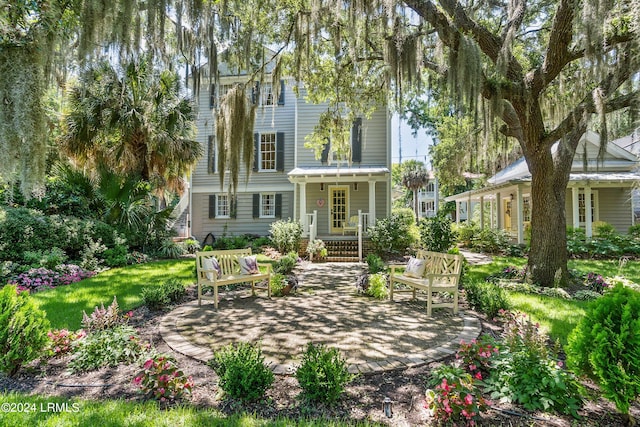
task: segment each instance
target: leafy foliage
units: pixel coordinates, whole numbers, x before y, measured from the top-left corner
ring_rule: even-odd
[[[0,370],[11,376],[15,375],[23,364],[28,363],[38,357],[48,341],[47,332],[49,328],[49,323],[44,312],[40,310],[26,292],[18,293],[16,287],[12,285],[6,285],[0,291]]]
[[[557,356],[547,344],[547,337],[539,331],[539,325],[531,323],[524,314],[502,312],[505,319],[504,351],[494,360],[490,377],[485,381],[492,398],[499,398],[503,401],[514,402],[522,405],[529,410],[552,410],[578,417],[577,411],[581,405],[581,391],[579,383],[572,374],[562,368],[562,363],[557,361]]]
[[[621,413],[628,414],[630,404],[640,396],[640,359],[638,355],[640,351],[640,293],[620,285],[616,285],[603,296],[594,301],[569,337],[569,343],[566,349],[568,365],[580,373],[585,374],[598,382],[606,398],[612,401]]]
[[[506,291],[494,284],[487,282],[470,281],[464,284],[465,297],[470,306],[474,309],[482,312],[486,314],[488,318],[493,318],[498,315],[501,310],[506,310],[510,309],[510,305]]]
[[[329,348],[321,344],[317,345],[309,342],[303,355],[301,364],[296,371],[295,375],[303,391],[303,396],[309,400],[330,403],[334,403],[339,399],[343,392],[346,384],[351,381],[352,376],[348,371],[348,367],[346,362],[342,357],[337,348]]]
[[[132,327],[124,325],[118,325],[107,329],[98,329],[91,332],[83,339],[76,342],[74,347],[72,360],[68,364],[68,368],[73,372],[81,372],[93,370],[107,366],[116,366],[121,363],[132,363],[143,357],[148,347],[142,345],[135,330]]]
[[[383,299],[387,298],[389,294],[389,290],[387,287],[387,276],[383,273],[377,273],[369,276],[369,285],[366,291],[367,295],[377,299]]]
[[[420,240],[423,248],[430,251],[446,253],[456,242],[456,234],[452,229],[451,220],[445,214],[439,213],[438,215],[432,218],[426,218],[420,221],[419,225],[420,235]]]
[[[413,213],[409,210],[407,216],[407,211],[401,210],[392,212],[390,217],[379,219],[374,226],[369,227],[368,232],[370,238],[373,251],[380,256],[384,256],[390,254],[402,254],[409,248],[415,245],[418,240],[417,230],[413,218]]]
[[[272,223],[270,227],[271,240],[275,248],[281,253],[298,252],[300,246],[302,235],[302,225],[297,221],[289,219],[290,220],[279,220]]]
[[[299,256],[296,252],[289,252],[289,253],[279,258],[273,265],[273,271],[283,275],[287,275],[291,274],[298,263]]]
[[[274,374],[264,362],[264,358],[258,344],[241,342],[236,344],[230,344],[215,352],[213,358],[208,363],[215,371],[219,378],[219,385],[226,394],[233,398],[245,401],[253,401],[261,398],[274,380]]]
[[[168,399],[173,400],[178,399],[186,394],[190,394],[193,386],[193,381],[191,377],[187,377],[177,366],[175,360],[168,356],[164,355],[156,355],[145,361],[142,371],[137,374],[133,382],[140,387],[141,391],[147,396],[163,402]]]
[[[385,264],[381,257],[375,254],[368,254],[365,260],[368,266],[368,272],[371,274],[375,274],[381,272],[383,272],[386,268]]]

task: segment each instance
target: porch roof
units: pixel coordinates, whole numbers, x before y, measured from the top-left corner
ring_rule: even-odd
[[[342,181],[347,181],[351,182],[356,181],[362,182],[371,181],[382,181],[387,179],[390,173],[388,167],[346,167],[342,168],[338,167],[296,167],[288,173],[289,181],[293,183],[308,182],[326,182],[327,179],[334,179],[339,182]]]
[[[568,187],[575,186],[584,183],[588,183],[591,187],[603,186],[610,187],[613,185],[620,185],[620,187],[630,187],[640,179],[640,172],[612,172],[588,173],[571,173],[569,179]],[[478,199],[483,196],[488,196],[500,191],[501,189],[519,185],[531,186],[531,175],[519,178],[501,182],[499,184],[489,185],[479,189],[471,190],[444,198],[445,201],[462,201],[472,199]]]

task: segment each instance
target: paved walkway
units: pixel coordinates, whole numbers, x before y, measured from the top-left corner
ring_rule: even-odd
[[[359,295],[355,291],[356,278],[364,270],[364,264],[352,263],[307,263],[297,270],[300,286],[297,294],[267,299],[263,292],[252,298],[250,290],[230,291],[220,290],[221,300],[217,312],[211,302],[204,302],[199,308],[196,301],[181,306],[166,315],[160,325],[162,337],[173,350],[203,361],[209,360],[213,355],[213,351],[232,342],[245,341],[253,342],[260,341],[263,353],[276,374],[291,374],[300,360],[306,344],[311,341],[338,348],[346,359],[352,373],[369,373],[420,365],[441,359],[455,352],[461,340],[469,341],[478,337],[481,329],[479,320],[463,313],[454,316],[450,309],[434,310],[434,317],[427,317],[424,298],[412,302],[409,294],[397,295],[393,301],[381,301]]]

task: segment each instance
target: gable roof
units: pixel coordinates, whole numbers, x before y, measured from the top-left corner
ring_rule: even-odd
[[[571,172],[583,176],[586,174],[591,174],[602,175],[606,172],[617,172],[622,173],[631,171],[637,166],[638,158],[633,154],[616,144],[612,143],[607,144],[605,155],[602,161],[598,160],[597,155],[600,145],[599,134],[589,131],[584,134],[579,143],[573,162]],[[490,185],[498,185],[513,181],[527,181],[531,179],[531,174],[528,168],[525,158],[521,157],[487,180]],[[553,156],[557,151],[559,142],[556,142],[551,149]],[[585,168],[585,156],[586,158],[586,171]]]

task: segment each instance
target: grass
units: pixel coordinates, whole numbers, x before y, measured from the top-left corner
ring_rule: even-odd
[[[33,298],[40,308],[45,311],[53,329],[59,329],[66,328],[72,330],[80,328],[83,310],[90,314],[96,306],[103,305],[108,306],[116,295],[121,310],[126,311],[142,305],[141,291],[143,287],[161,283],[170,278],[178,278],[185,286],[195,282],[195,261],[191,259],[179,259],[177,260],[167,260],[112,269],[82,281],[33,294]]]
[[[244,427],[265,426],[279,427],[298,426],[310,427],[333,426],[370,426],[375,424],[350,421],[339,421],[323,419],[315,420],[292,420],[284,418],[273,420],[264,419],[248,414],[235,414],[227,416],[217,411],[209,409],[199,409],[189,406],[174,407],[169,409],[161,409],[157,403],[151,401],[139,403],[121,400],[108,400],[94,401],[52,397],[33,396],[15,393],[6,394],[2,393],[0,399],[3,405],[13,406],[14,411],[3,409],[2,425],[6,427],[41,426],[88,426],[115,427],[126,426],[130,427],[165,426],[214,426]]]
[[[565,300],[542,295],[508,292],[513,311],[518,311],[528,314],[533,322],[539,323],[544,330],[548,332],[551,338],[559,340],[562,345],[566,345],[568,336],[585,314],[589,301]],[[583,274],[594,272],[606,277],[614,276],[621,274],[636,283],[640,283],[640,263],[627,263],[621,267],[619,260],[569,260],[568,268]],[[468,266],[465,280],[476,281],[482,281],[489,275],[499,274],[506,266],[515,266],[521,268],[526,265],[526,258],[504,257],[494,257],[493,262],[489,264]]]

